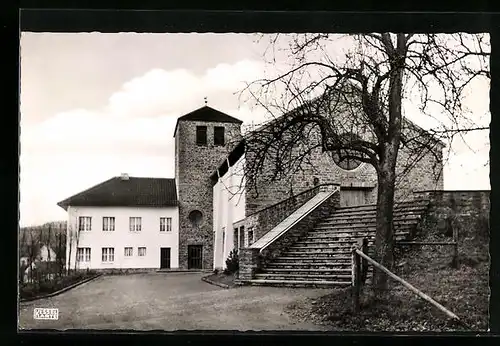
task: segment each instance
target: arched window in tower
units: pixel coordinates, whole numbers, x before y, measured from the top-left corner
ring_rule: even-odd
[[[188,217],[189,219],[189,220],[193,226],[199,226],[203,220],[203,215],[201,211],[198,210],[194,210],[190,212]]]
[[[338,149],[340,150],[335,150],[331,152],[331,156],[335,163],[341,168],[345,170],[353,170],[359,167],[363,162],[355,157],[361,155],[353,149]],[[344,133],[341,137],[347,144],[351,141],[355,140],[360,137],[353,133]]]

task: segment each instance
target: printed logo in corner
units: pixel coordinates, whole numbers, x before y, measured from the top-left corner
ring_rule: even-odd
[[[34,311],[34,319],[41,320],[58,320],[58,309],[56,308],[35,308]]]

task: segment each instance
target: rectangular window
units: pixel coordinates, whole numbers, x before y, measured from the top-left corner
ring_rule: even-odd
[[[142,220],[141,217],[130,217],[130,231],[133,232],[137,232],[141,231]]]
[[[252,229],[249,229],[247,232],[247,246],[251,246],[254,242],[254,233]]]
[[[214,145],[219,146],[224,146],[225,144],[225,137],[224,139],[225,133],[225,128],[216,126],[215,128],[214,126]]]
[[[80,217],[79,218],[79,225],[78,230],[81,231],[90,231],[91,229],[91,217],[86,216],[82,216]]]
[[[114,260],[114,248],[102,248],[102,262],[113,262]]]
[[[146,256],[146,247],[138,247],[138,256],[142,257]]]
[[[160,220],[160,232],[171,232],[172,230],[172,218],[168,217],[161,217]]]
[[[196,129],[196,141],[197,145],[207,146],[207,127],[205,126],[197,126]]]
[[[245,239],[244,226],[240,226],[239,235],[239,240],[240,242],[239,246],[240,248],[244,248],[245,246]]]
[[[103,231],[115,231],[115,217],[103,217]]]
[[[129,257],[133,256],[133,248],[131,247],[125,247],[124,250],[124,255],[125,257]]]
[[[76,257],[77,262],[90,262],[90,248],[77,248],[77,252]]]
[[[237,231],[239,230],[237,227],[233,229],[233,238],[234,248],[238,251],[239,249],[238,238],[239,240],[238,235],[239,232]]]

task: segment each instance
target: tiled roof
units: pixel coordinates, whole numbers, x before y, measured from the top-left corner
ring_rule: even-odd
[[[243,123],[242,121],[210,107],[205,106],[178,118],[177,121],[174,132],[174,137],[176,132],[179,121],[194,121],[217,122],[236,123],[240,124]]]
[[[176,206],[178,201],[177,198],[175,179],[169,178],[128,177],[128,180],[124,180],[120,177],[114,177],[106,181],[68,198],[58,203],[58,205],[66,210],[68,206],[148,206],[157,207]]]

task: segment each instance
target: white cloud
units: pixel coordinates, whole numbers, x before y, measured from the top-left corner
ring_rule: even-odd
[[[20,176],[21,204],[21,224],[34,224],[65,217],[64,212],[55,203],[124,171],[134,176],[174,177],[174,150],[173,131],[178,117],[203,105],[203,97],[208,96],[209,105],[245,121],[263,121],[263,112],[251,110],[247,105],[240,105],[235,91],[244,86],[243,81],[257,79],[262,70],[260,62],[242,61],[232,65],[222,64],[206,71],[204,75],[198,76],[186,70],[169,71],[154,69],[124,84],[121,89],[110,96],[108,104],[99,109],[76,109],[57,114],[38,125],[24,126],[21,117],[21,171]]]

